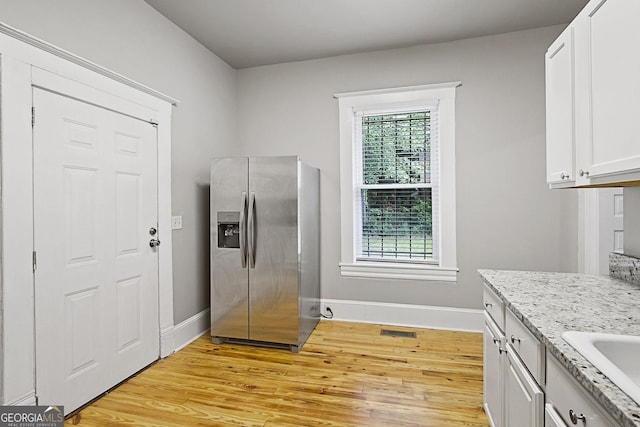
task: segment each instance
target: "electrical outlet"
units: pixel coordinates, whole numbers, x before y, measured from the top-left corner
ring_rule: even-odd
[[[182,229],[182,216],[172,216],[171,221],[171,226],[172,230],[177,230]]]

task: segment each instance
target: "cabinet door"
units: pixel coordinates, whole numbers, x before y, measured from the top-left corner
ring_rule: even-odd
[[[574,88],[574,60],[573,27],[569,26],[548,49],[545,59],[546,67],[546,133],[547,155],[547,180],[548,184],[565,183],[573,183],[575,179],[575,151]]]
[[[483,399],[485,411],[492,427],[499,427],[503,426],[502,418],[503,404],[503,354],[501,348],[503,344],[503,337],[498,330],[497,327],[485,311],[484,340],[484,364],[483,377],[484,399]]]
[[[519,359],[511,346],[507,345],[507,356],[504,393],[505,393],[505,426],[533,427],[542,427],[544,421],[543,416],[544,394],[540,388]]]
[[[589,44],[588,55],[585,55],[586,64],[582,64],[590,75],[586,80],[588,84],[583,90],[590,92],[591,119],[587,124],[592,126],[592,134],[588,160],[584,171],[590,178],[628,172],[640,171],[640,115],[640,56],[636,53],[640,42],[640,27],[637,22],[640,15],[640,0],[602,0],[590,2],[580,18],[585,37],[583,42]]]

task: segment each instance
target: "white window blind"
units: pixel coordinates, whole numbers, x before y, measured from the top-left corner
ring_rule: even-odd
[[[354,231],[356,259],[366,261],[379,261],[437,263],[439,258],[439,178],[438,105],[391,111],[355,111],[354,159],[355,211],[357,216]]]

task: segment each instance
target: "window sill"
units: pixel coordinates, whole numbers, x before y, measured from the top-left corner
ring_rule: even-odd
[[[387,279],[424,280],[442,282],[457,282],[458,268],[449,268],[429,265],[377,262],[359,262],[357,263],[340,263],[341,276],[352,277],[359,277]]]

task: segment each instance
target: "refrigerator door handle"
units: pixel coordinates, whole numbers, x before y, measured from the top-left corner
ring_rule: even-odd
[[[255,268],[256,237],[255,232],[256,227],[255,222],[255,192],[250,192],[247,227],[248,229],[248,242],[249,262],[250,268]]]
[[[241,201],[241,205],[239,221],[239,245],[241,260],[241,264],[242,268],[246,268],[247,251],[246,244],[246,222],[247,200],[247,193],[242,191]]]

